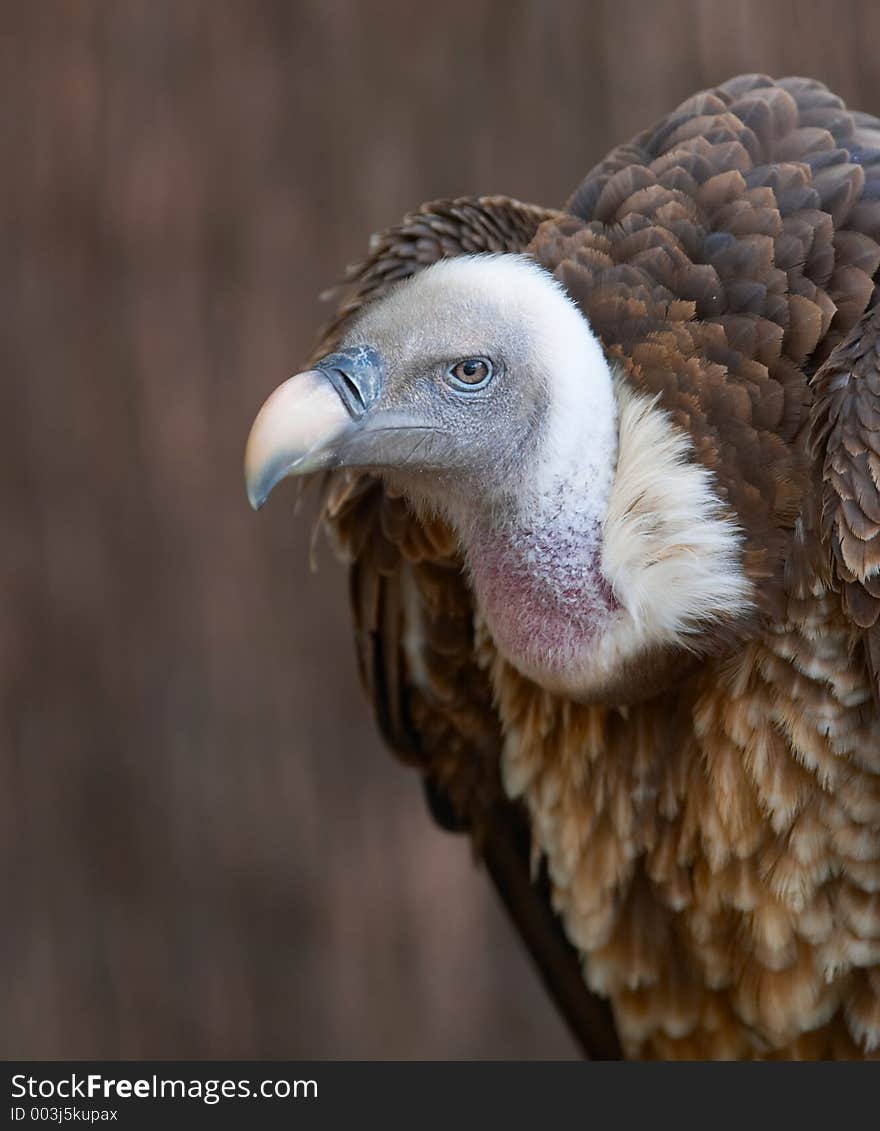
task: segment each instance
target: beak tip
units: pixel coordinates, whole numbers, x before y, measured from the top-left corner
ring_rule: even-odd
[[[263,507],[268,497],[269,492],[264,490],[261,485],[250,482],[246,477],[246,493],[249,505],[254,512],[259,512]]]

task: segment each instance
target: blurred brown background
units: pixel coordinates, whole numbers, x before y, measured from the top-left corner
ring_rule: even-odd
[[[258,519],[245,506],[241,469],[244,437],[263,396],[302,362],[325,312],[315,298],[365,246],[367,236],[422,200],[449,194],[502,192],[549,205],[561,202],[593,161],[696,89],[746,70],[817,75],[857,107],[880,113],[880,4],[865,2],[444,0],[440,5],[357,1],[23,0],[0,4],[2,455],[0,847],[4,883],[0,963],[0,1055],[32,1057],[350,1057],[573,1056],[575,1048],[550,1008],[465,844],[432,828],[416,780],[381,750],[356,683],[342,572],[325,550],[317,576],[307,570],[308,514],[292,518],[293,490],[282,490]]]

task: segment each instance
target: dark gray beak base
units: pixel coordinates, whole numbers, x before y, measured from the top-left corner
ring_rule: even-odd
[[[360,420],[369,412],[381,394],[384,382],[383,363],[378,352],[370,346],[360,346],[352,349],[327,355],[317,363],[316,370],[325,374],[339,395],[353,420]]]

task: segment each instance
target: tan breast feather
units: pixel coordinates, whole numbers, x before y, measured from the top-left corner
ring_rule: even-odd
[[[654,396],[683,431],[746,535],[744,566],[759,598],[755,618],[668,691],[633,706],[576,704],[540,690],[505,664],[478,623],[454,541],[442,524],[424,525],[370,477],[337,473],[325,483],[325,520],[351,564],[351,592],[362,677],[388,744],[423,773],[434,809],[444,823],[469,830],[561,1007],[590,1055],[648,1057],[862,1057],[880,1054],[880,310],[880,120],[854,113],[817,81],[744,76],[696,96],[597,165],[559,212],[497,197],[426,205],[374,240],[368,259],[350,270],[340,311],[317,352],[330,348],[353,313],[395,281],[442,257],[478,251],[528,251],[561,280],[634,390]]]

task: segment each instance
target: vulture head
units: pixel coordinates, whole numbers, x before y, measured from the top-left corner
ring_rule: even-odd
[[[284,383],[270,396],[253,425],[245,454],[248,498],[257,509],[282,478],[336,468],[363,469],[380,476],[422,516],[441,516],[456,532],[478,610],[499,651],[517,669],[546,688],[587,700],[656,684],[658,670],[672,671],[683,657],[709,647],[712,630],[742,614],[750,602],[736,521],[723,507],[709,473],[691,460],[688,440],[653,402],[634,393],[608,360],[588,322],[554,276],[524,254],[483,254],[441,260],[368,305],[351,324],[336,351]]]

